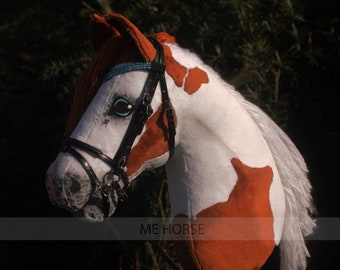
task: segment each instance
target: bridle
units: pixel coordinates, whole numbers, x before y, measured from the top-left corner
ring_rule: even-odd
[[[126,200],[128,196],[126,190],[129,186],[129,182],[126,170],[126,165],[134,142],[137,136],[140,135],[147,120],[151,116],[153,112],[151,104],[157,85],[160,83],[162,107],[167,119],[167,128],[168,134],[167,138],[169,151],[169,158],[173,155],[175,147],[175,138],[176,132],[174,119],[174,115],[169,96],[165,78],[164,52],[162,46],[157,40],[150,39],[157,51],[155,59],[151,62],[131,63],[118,66],[104,76],[104,82],[115,76],[134,70],[148,70],[149,72],[146,82],[139,98],[141,100],[134,110],[131,120],[117,151],[114,157],[111,158],[96,147],[74,138],[67,138],[62,151],[71,154],[84,168],[90,179],[92,187],[92,191],[89,201],[91,201],[91,196],[99,189],[103,201],[106,206],[105,215],[108,217],[110,201],[115,204],[119,201],[115,199],[115,192],[121,202]],[[109,165],[110,169],[104,176],[102,181],[99,180],[91,166],[78,150],[85,152]]]

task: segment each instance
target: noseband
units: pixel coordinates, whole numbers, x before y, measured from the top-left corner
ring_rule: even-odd
[[[145,62],[121,65],[115,68],[104,76],[104,82],[117,75],[136,70],[149,70],[148,77],[140,96],[141,102],[136,106],[130,122],[114,158],[111,158],[95,147],[79,140],[74,138],[70,138],[66,139],[62,152],[68,152],[83,166],[90,179],[92,187],[92,195],[98,189],[101,193],[103,202],[109,207],[111,201],[116,205],[115,191],[119,200],[123,201],[127,199],[127,195],[126,190],[129,186],[129,182],[126,170],[126,165],[134,142],[137,136],[140,135],[147,120],[153,113],[151,103],[157,86],[160,82],[162,106],[167,118],[168,126],[168,135],[169,159],[174,152],[176,130],[175,129],[174,116],[169,97],[165,77],[164,53],[162,45],[157,41],[151,40],[157,50],[156,56],[153,62]],[[110,166],[110,171],[106,173],[101,181],[99,180],[91,166],[87,161],[77,150],[77,149],[85,152],[96,158],[100,159],[105,163]],[[105,215],[108,215],[109,209],[107,209]]]

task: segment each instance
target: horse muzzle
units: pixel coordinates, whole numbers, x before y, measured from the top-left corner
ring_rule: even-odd
[[[110,197],[111,201],[103,197],[102,192],[93,187],[88,176],[81,166],[68,154],[61,153],[53,163],[48,167],[46,178],[46,186],[50,200],[56,206],[66,209],[74,215],[80,217],[84,217],[86,220],[94,222],[101,222],[104,218],[105,214],[103,213],[109,211],[111,215],[115,211],[114,203]]]

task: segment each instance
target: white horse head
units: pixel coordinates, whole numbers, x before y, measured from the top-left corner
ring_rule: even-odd
[[[276,245],[280,245],[282,252],[282,269],[305,269],[308,253],[303,238],[312,232],[315,225],[310,216],[312,206],[311,187],[306,177],[307,169],[302,157],[294,145],[278,126],[256,106],[248,102],[195,55],[179,47],[173,38],[165,33],[151,35],[156,42],[151,42],[126,18],[118,14],[110,14],[104,18],[96,15],[92,18],[91,31],[92,43],[97,52],[92,64],[77,88],[68,123],[68,131],[71,135],[65,148],[51,165],[47,174],[47,186],[52,202],[77,214],[93,220],[102,220],[105,214],[112,215],[119,200],[124,198],[126,188],[142,171],[166,165],[172,218],[185,216],[192,225],[207,217],[220,218],[261,218],[252,224],[251,232],[256,240],[214,241],[199,241],[194,238],[176,244],[183,258],[183,265],[189,269],[223,269],[226,264],[232,269],[256,269],[262,266]],[[231,234],[237,237],[245,234],[248,229],[239,224],[227,226],[217,219],[204,230],[208,236]],[[165,71],[163,76],[163,59]]]

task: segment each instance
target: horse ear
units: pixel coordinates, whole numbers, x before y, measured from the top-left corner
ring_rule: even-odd
[[[127,39],[131,40],[134,43],[141,54],[145,59],[145,60],[150,62],[153,61],[156,55],[156,50],[153,45],[146,36],[141,33],[137,27],[128,20],[128,19],[121,15],[116,13],[111,13],[106,16],[106,22],[110,24],[113,29],[117,29],[120,34]]]
[[[118,31],[111,26],[105,19],[105,18],[97,14],[93,14],[91,18],[90,23],[89,30],[90,42],[92,46],[95,51],[98,51],[107,40],[115,36],[119,36],[120,35]]]

